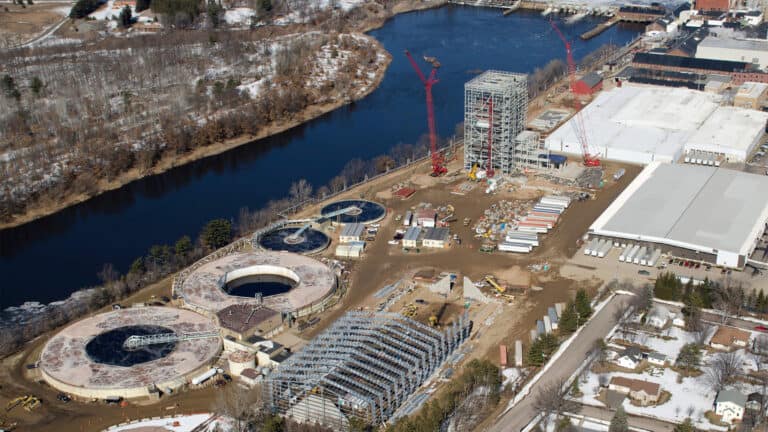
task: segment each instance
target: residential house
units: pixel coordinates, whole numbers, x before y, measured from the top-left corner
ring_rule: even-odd
[[[747,396],[736,390],[721,390],[717,395],[715,402],[715,414],[721,416],[723,422],[729,423],[733,423],[736,421],[740,421],[743,417],[747,401]]]
[[[643,380],[639,380],[618,376],[612,378],[609,384],[609,389],[626,395],[642,405],[648,405],[657,403],[661,395],[661,386],[657,383]]]
[[[661,353],[655,352],[651,352],[653,353],[649,353],[647,357],[647,361],[651,364],[658,366],[665,366],[667,360],[667,356]]]
[[[633,347],[629,347],[620,354],[615,361],[616,364],[624,368],[630,369],[634,369],[638,366],[642,359],[642,352],[637,348]]]
[[[713,348],[721,350],[729,350],[732,348],[744,348],[748,346],[750,341],[750,333],[746,331],[732,327],[720,326],[712,337],[709,344]]]
[[[664,327],[668,324],[670,312],[665,306],[655,305],[649,313],[646,321],[648,325],[652,326],[659,329]]]

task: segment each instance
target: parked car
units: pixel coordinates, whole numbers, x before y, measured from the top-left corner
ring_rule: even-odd
[[[65,403],[67,403],[71,401],[71,397],[64,393],[60,393],[57,395],[57,399],[62,402]]]
[[[768,327],[761,325],[759,325],[754,327],[755,330],[763,332],[768,332]]]
[[[650,272],[646,270],[639,270],[638,273],[639,275],[648,276],[650,275]]]
[[[113,304],[112,307],[113,310],[119,310],[123,308],[120,304]]]

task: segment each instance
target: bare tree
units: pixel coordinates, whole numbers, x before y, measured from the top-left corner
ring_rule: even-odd
[[[741,373],[742,359],[741,355],[736,352],[731,352],[727,353],[720,353],[713,358],[706,370],[706,379],[707,383],[714,391],[718,392],[724,389],[729,385],[733,383],[737,376]]]
[[[245,430],[248,423],[254,421],[263,415],[261,396],[262,392],[260,388],[250,389],[246,389],[237,385],[227,385],[223,390],[218,392],[214,404],[214,412],[232,417],[236,422],[236,431]]]
[[[343,175],[337,175],[330,180],[329,185],[330,190],[334,193],[339,192],[347,188],[347,178]]]
[[[311,197],[313,189],[312,185],[305,179],[300,179],[299,181],[293,182],[289,189],[289,193],[291,198],[294,203],[298,203],[302,202]]]
[[[580,406],[566,397],[566,380],[562,379],[558,379],[543,386],[539,391],[534,399],[533,406],[535,410],[545,415],[545,424],[549,421],[549,417],[554,414],[559,420],[561,414],[565,412],[575,412]]]

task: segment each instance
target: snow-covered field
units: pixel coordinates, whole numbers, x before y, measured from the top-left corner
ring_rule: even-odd
[[[108,432],[123,432],[140,431],[144,432],[148,431],[157,432],[190,432],[194,431],[207,432],[219,431],[224,432],[235,431],[234,423],[231,419],[220,417],[211,420],[204,429],[197,429],[212,418],[212,414],[198,414],[147,420],[113,426],[107,429]]]

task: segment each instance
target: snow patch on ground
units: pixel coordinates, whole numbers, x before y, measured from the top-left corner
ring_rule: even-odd
[[[239,7],[225,11],[224,20],[230,25],[250,25],[252,17],[256,16],[256,13],[253,9],[244,7]]]
[[[235,432],[233,419],[221,417],[212,419],[212,414],[198,414],[140,421],[133,423],[113,426],[106,430],[109,432],[120,432],[143,431],[151,430],[157,432],[189,432],[196,431],[205,432],[217,430],[224,432]],[[196,429],[202,425],[211,419],[213,420],[202,429]]]
[[[519,379],[521,375],[519,369],[515,368],[507,368],[502,371],[502,375],[504,376],[504,380],[501,387],[506,387],[507,385],[515,383]]]

